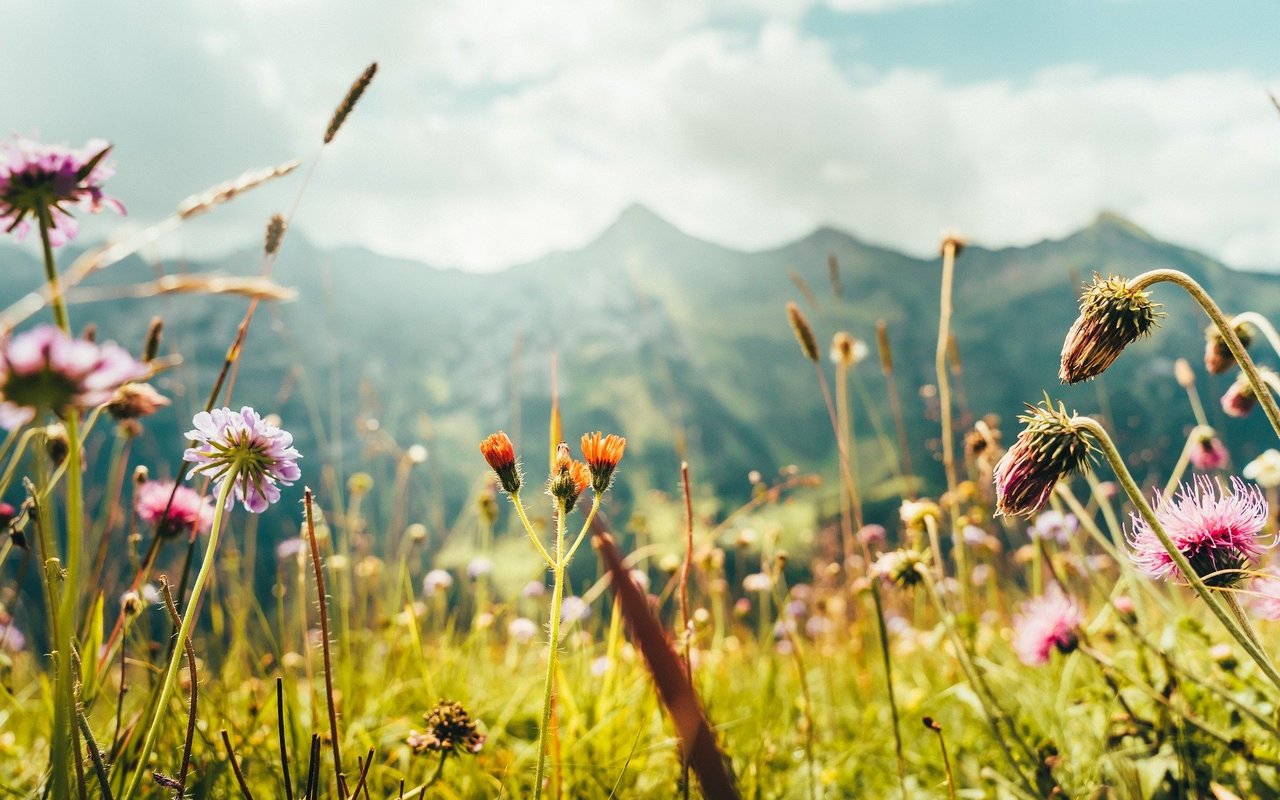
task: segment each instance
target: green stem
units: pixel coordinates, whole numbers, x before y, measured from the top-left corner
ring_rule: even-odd
[[[225,476],[219,491],[205,555],[193,586],[177,635],[177,642],[186,641],[194,624],[204,587],[213,569],[217,544],[220,536],[224,514],[236,477],[234,473]],[[168,665],[160,687],[160,691],[147,732],[137,759],[137,766],[122,796],[122,800],[131,800],[138,790],[143,776],[148,770],[148,762],[155,745],[168,703],[173,691],[181,661],[180,648],[174,648],[171,652]]]
[[[877,623],[877,633],[884,667],[887,691],[892,720],[899,782],[903,800],[907,800],[908,795],[905,778],[906,774],[906,765],[900,728],[900,723],[893,681],[892,660],[880,593],[878,578],[873,578],[870,589]]]
[[[1140,290],[1159,282],[1171,282],[1182,288],[1202,307],[1218,330],[1255,393],[1275,433],[1280,437],[1280,409],[1269,387],[1262,379],[1255,364],[1240,340],[1233,326],[1207,292],[1194,280],[1182,272],[1170,269],[1157,269],[1142,274],[1129,281],[1131,289]]]
[[[559,645],[560,622],[564,580],[565,562],[560,559],[564,546],[566,513],[562,503],[557,510],[553,570],[554,579],[549,624],[549,644],[548,663],[543,697],[542,723],[540,728],[538,761],[535,776],[535,800],[542,798],[546,762],[546,756],[553,701]]]
[[[70,335],[70,323],[65,300],[61,288],[50,236],[52,221],[48,209],[42,207],[37,213],[43,252],[45,273],[50,295],[50,301],[54,318],[57,325],[64,333]]]
[[[518,491],[510,494],[510,498],[521,522],[528,536],[548,566],[554,568],[556,560],[552,558],[538,537],[536,532],[528,518],[520,500]]]
[[[1111,465],[1116,477],[1135,507],[1164,547],[1182,575],[1228,631],[1241,645],[1276,687],[1280,689],[1280,673],[1265,652],[1203,581],[1185,556],[1175,545],[1132,477],[1115,445],[1101,424],[1089,417],[1074,417],[1071,421],[1072,425],[1089,433],[1098,443]]]

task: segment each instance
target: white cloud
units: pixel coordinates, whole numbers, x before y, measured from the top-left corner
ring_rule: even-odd
[[[136,19],[66,1],[20,7],[8,21],[31,33],[0,54],[9,75],[34,62],[60,30],[80,31],[40,79],[14,85],[8,109],[19,130],[74,141],[102,134],[117,142],[118,175],[112,184],[140,220],[158,217],[186,194],[246,169],[313,154],[333,105],[367,60],[380,59],[380,76],[318,170],[299,215],[300,228],[324,243],[357,243],[437,263],[490,268],[584,242],[632,201],[645,202],[691,232],[743,247],[768,247],[828,222],[917,253],[933,252],[940,230],[954,226],[984,244],[1019,244],[1067,233],[1104,208],[1116,209],[1158,234],[1246,265],[1280,265],[1280,218],[1271,212],[1280,175],[1280,127],[1265,95],[1266,77],[1225,70],[1159,76],[1105,74],[1070,64],[1024,79],[956,83],[932,72],[838,64],[826,42],[799,32],[800,0],[735,0],[732,6],[611,0],[585,6],[565,0],[528,5],[482,0],[377,5],[266,3],[180,5],[134,12]],[[257,241],[265,216],[291,202],[297,182],[238,202],[181,234],[192,249]],[[712,18],[731,12],[765,23],[718,28]],[[901,0],[857,0],[862,6],[900,4]]]

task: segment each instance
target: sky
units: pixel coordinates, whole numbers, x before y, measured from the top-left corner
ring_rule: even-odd
[[[1195,247],[1238,267],[1280,269],[1280,117],[1267,92],[1280,92],[1280,65],[1273,56],[1280,9],[1272,0],[1206,3],[1183,0],[523,0],[242,0],[117,3],[74,0],[8,0],[0,45],[5,120],[0,131],[79,145],[92,137],[112,141],[116,171],[108,189],[129,206],[131,227],[156,222],[186,196],[243,172],[297,158],[314,161],[331,111],[369,60],[381,70],[359,108],[317,165],[297,212],[297,229],[323,246],[356,245],[441,266],[491,270],[587,242],[631,203],[642,203],[689,233],[746,250],[781,245],[826,224],[916,255],[935,252],[942,231],[954,230],[988,246],[1020,245],[1072,233],[1104,209],[1121,213],[1159,237]],[[289,208],[302,185],[302,171],[185,226],[168,243],[171,252],[197,256],[256,243],[269,214]],[[119,220],[94,220],[85,236],[104,236]]]

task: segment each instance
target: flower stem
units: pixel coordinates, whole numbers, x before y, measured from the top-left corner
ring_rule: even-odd
[[[1071,421],[1074,426],[1087,432],[1097,441],[1112,467],[1117,479],[1135,507],[1167,551],[1179,571],[1232,636],[1236,639],[1276,687],[1280,689],[1280,672],[1257,642],[1202,580],[1183,553],[1176,547],[1125,465],[1122,456],[1101,424],[1089,417],[1074,417]]]
[[[184,642],[192,631],[205,585],[213,570],[214,558],[222,526],[224,514],[236,478],[234,474],[225,476],[219,491],[205,555],[191,592],[177,635],[177,642]],[[166,708],[174,687],[182,658],[177,648],[171,651],[168,665],[160,686],[160,691],[146,735],[136,761],[137,766],[120,800],[131,800],[138,790],[143,776],[148,770],[148,761],[157,739]]]
[[[1236,315],[1232,320],[1232,325],[1249,324],[1261,332],[1278,356],[1280,356],[1280,336],[1270,321],[1259,313],[1248,311]]]
[[[69,318],[64,297],[61,288],[50,236],[52,225],[50,214],[47,208],[42,207],[37,214],[43,253],[44,267],[50,295],[50,302],[55,322],[64,333],[70,334]]]
[[[1132,289],[1139,290],[1160,282],[1174,283],[1184,290],[1202,307],[1218,330],[1255,393],[1274,431],[1280,437],[1280,408],[1268,385],[1264,383],[1255,364],[1237,335],[1231,321],[1227,319],[1212,297],[1194,280],[1181,271],[1169,269],[1157,269],[1142,274],[1131,280],[1129,285]]]
[[[566,515],[563,504],[559,503],[557,507],[553,570],[554,580],[549,622],[549,644],[548,663],[544,689],[542,719],[540,730],[538,759],[535,777],[535,800],[542,798],[546,759],[546,755],[553,702],[559,644],[559,636],[565,565],[561,557],[564,547]]]

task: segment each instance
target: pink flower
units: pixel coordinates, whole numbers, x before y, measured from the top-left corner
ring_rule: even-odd
[[[1215,436],[1211,430],[1201,429],[1195,436],[1189,446],[1188,458],[1191,464],[1195,469],[1205,472],[1221,469],[1227,466],[1230,460],[1229,453],[1221,440]]]
[[[108,403],[122,384],[145,377],[149,370],[115,343],[100,344],[70,337],[55,326],[46,325],[37,327],[7,339],[0,352],[0,428],[13,429],[32,421],[40,411],[49,410],[59,414],[74,408],[85,409]]]
[[[1254,594],[1250,602],[1252,609],[1259,617],[1272,621],[1280,621],[1280,569],[1274,566],[1264,569],[1262,574],[1253,578],[1250,585],[1250,589]]]
[[[1183,486],[1175,497],[1167,501],[1157,501],[1156,517],[1176,547],[1208,585],[1222,587],[1235,585],[1240,578],[1239,570],[1257,563],[1266,547],[1258,538],[1268,519],[1267,504],[1258,488],[1233,477],[1230,494],[1207,476],[1197,476],[1192,484]],[[1185,580],[1169,553],[1145,520],[1134,513],[1132,534],[1129,538],[1132,560],[1139,569],[1153,578]]]
[[[0,145],[0,224],[20,241],[30,229],[29,217],[38,221],[40,214],[48,212],[50,219],[49,242],[57,248],[76,236],[78,224],[65,209],[72,206],[91,213],[100,212],[104,206],[123,214],[125,209],[120,202],[103,194],[101,185],[115,171],[103,161],[111,146],[101,140],[92,140],[79,150],[60,145],[49,145],[15,136],[11,141]]]
[[[216,488],[220,492],[222,483],[229,478],[235,480],[232,498],[241,501],[246,510],[259,514],[280,499],[280,485],[289,486],[302,475],[296,461],[302,456],[292,445],[293,435],[264,420],[252,407],[244,406],[238,413],[226,408],[197,413],[193,419],[194,429],[185,435],[196,444],[185,451],[184,460],[196,465],[194,472],[205,473],[214,479]]]
[[[192,533],[206,533],[211,529],[214,509],[210,499],[201,497],[200,493],[186,486],[176,486],[172,481],[149,481],[138,488],[135,498],[135,510],[141,520],[149,525],[157,526],[158,535],[165,538]]]
[[[1076,631],[1083,622],[1081,610],[1073,599],[1066,596],[1054,585],[1046,594],[1030,600],[1023,605],[1021,614],[1014,618],[1015,635],[1013,645],[1019,659],[1026,665],[1035,666],[1047,663],[1054,648],[1065,654],[1073,651],[1078,643]]]

